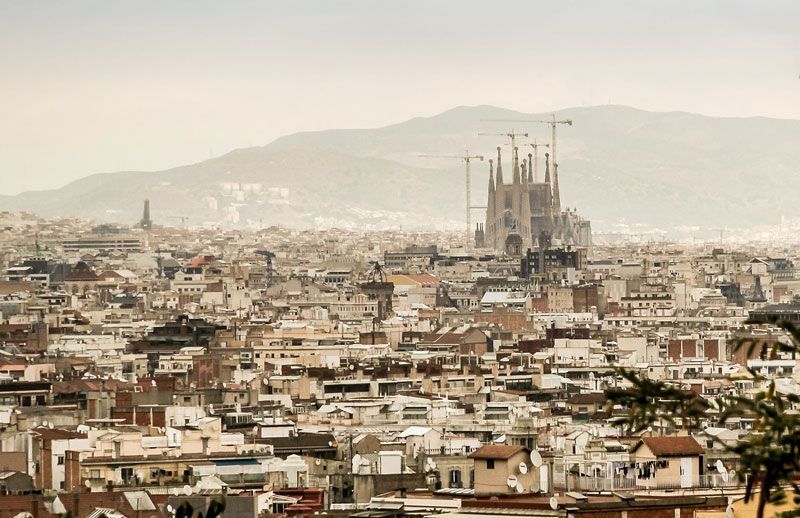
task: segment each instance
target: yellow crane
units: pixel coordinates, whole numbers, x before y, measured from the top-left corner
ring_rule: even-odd
[[[423,158],[440,158],[457,159],[463,161],[465,164],[466,188],[466,240],[465,249],[470,250],[472,239],[471,216],[471,210],[486,207],[476,206],[472,206],[471,187],[471,160],[476,159],[483,161],[485,156],[479,155],[470,155],[469,151],[465,151],[464,155],[444,155],[426,154],[418,155]]]

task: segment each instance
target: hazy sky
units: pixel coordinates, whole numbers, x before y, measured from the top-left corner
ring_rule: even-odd
[[[525,111],[539,111],[579,105],[614,103],[655,110],[684,110],[713,115],[800,118],[800,2],[667,1],[587,2],[477,1],[202,1],[88,1],[0,0],[0,193],[55,187],[88,174],[119,170],[153,170],[194,162],[240,147],[265,144],[284,133],[335,127],[371,127],[397,122],[419,115],[432,115],[458,105],[492,104]]]

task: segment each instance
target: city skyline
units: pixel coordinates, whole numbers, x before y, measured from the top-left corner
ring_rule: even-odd
[[[746,2],[673,3],[643,6],[634,2],[570,3],[551,10],[545,3],[511,2],[500,8],[486,2],[387,5],[362,2],[294,2],[289,5],[203,2],[158,4],[77,2],[73,3],[7,3],[0,6],[3,78],[0,93],[8,105],[0,129],[0,142],[4,153],[2,194],[57,187],[90,174],[123,170],[156,170],[198,161],[241,147],[264,145],[281,135],[329,128],[374,127],[442,112],[458,105],[491,104],[528,112],[542,112],[574,106],[620,104],[653,111],[678,110],[725,117],[759,116],[800,119],[798,38],[791,21],[797,18],[797,4],[774,1],[767,10]]]

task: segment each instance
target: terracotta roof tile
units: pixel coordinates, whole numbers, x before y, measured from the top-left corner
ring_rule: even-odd
[[[646,437],[632,450],[635,451],[643,444],[647,446],[653,454],[660,457],[679,456],[690,456],[701,455],[705,452],[703,448],[692,436],[668,436],[664,437]]]
[[[484,445],[469,455],[470,458],[477,459],[508,459],[522,451],[529,451],[528,449],[520,445],[511,445],[493,444],[491,445]]]

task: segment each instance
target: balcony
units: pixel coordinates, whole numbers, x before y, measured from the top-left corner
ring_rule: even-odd
[[[680,477],[658,477],[647,479],[616,477],[611,478],[569,475],[567,485],[563,483],[563,474],[555,476],[555,490],[588,492],[615,491],[656,491],[720,489],[745,487],[746,483],[740,481],[735,477],[729,477],[727,481],[723,479],[722,475],[716,473],[691,477],[687,480]]]

